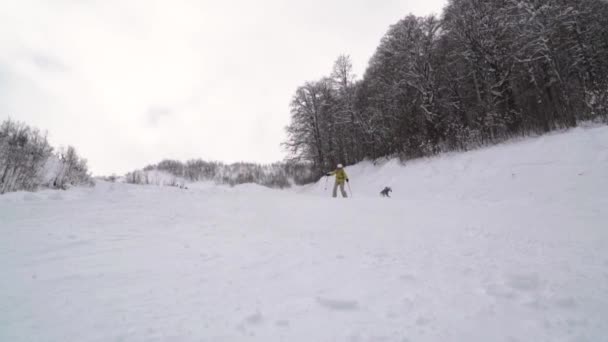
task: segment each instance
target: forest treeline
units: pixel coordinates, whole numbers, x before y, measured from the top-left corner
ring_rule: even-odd
[[[277,163],[266,165],[251,163],[239,163],[227,164],[219,162],[212,162],[197,159],[184,162],[173,160],[164,160],[157,164],[147,166],[143,169],[128,173],[126,177],[126,182],[134,184],[147,184],[160,185],[183,186],[185,182],[212,181],[219,184],[235,185],[253,183],[273,188],[287,188],[293,185],[303,185],[316,180],[316,176],[309,163]],[[162,174],[170,176],[165,178]]]
[[[331,74],[317,81],[307,82],[298,88],[291,103],[291,122],[287,128],[288,139],[284,143],[293,161],[312,162],[317,173],[330,169],[338,163],[353,164],[359,161],[387,156],[399,156],[404,159],[433,155],[443,151],[461,150],[496,143],[514,136],[544,133],[552,130],[573,127],[583,120],[608,120],[608,2],[595,0],[450,0],[441,16],[420,17],[409,15],[391,27],[382,39],[362,78],[356,79],[349,56],[340,56],[335,63]]]

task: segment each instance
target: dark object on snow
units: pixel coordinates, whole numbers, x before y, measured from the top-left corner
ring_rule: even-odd
[[[390,192],[392,192],[392,189],[390,187],[386,187],[379,193],[384,197],[389,197],[390,199]]]

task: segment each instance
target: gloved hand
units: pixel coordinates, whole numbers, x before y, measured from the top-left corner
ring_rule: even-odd
[[[349,182],[349,179],[346,179],[346,182]]]
[[[331,176],[331,173],[327,172],[329,173],[324,174],[327,176]]]

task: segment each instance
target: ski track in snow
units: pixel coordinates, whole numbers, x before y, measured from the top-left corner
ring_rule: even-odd
[[[8,194],[0,197],[0,341],[506,341],[608,341],[608,127],[580,129],[475,151],[410,162],[405,167],[392,160],[376,166],[365,162],[347,169],[355,198],[333,200],[323,190],[325,182],[285,192],[248,185],[233,188],[197,183],[188,190],[100,183],[95,188]],[[385,186],[393,186],[393,199],[381,199],[377,193]]]

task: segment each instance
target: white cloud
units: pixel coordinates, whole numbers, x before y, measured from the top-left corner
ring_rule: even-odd
[[[167,157],[183,159],[199,157],[229,161],[245,160],[271,162],[284,157],[279,145],[284,138],[283,128],[289,121],[289,102],[296,87],[305,81],[318,78],[329,73],[334,59],[341,53],[349,53],[354,60],[357,73],[361,74],[387,27],[411,11],[419,15],[440,11],[445,0],[407,1],[338,0],[334,1],[314,0],[300,2],[273,0],[265,1],[123,0],[63,0],[59,1],[22,0],[1,2],[0,7],[0,116],[10,116],[48,130],[54,144],[73,144],[87,157],[94,173],[124,172]]]

